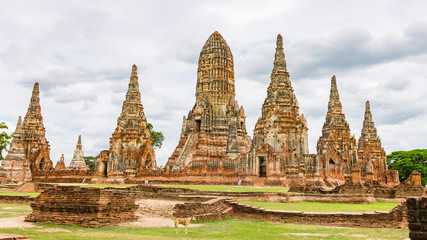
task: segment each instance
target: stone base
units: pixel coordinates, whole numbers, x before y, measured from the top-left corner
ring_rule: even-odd
[[[48,189],[41,193],[31,205],[33,212],[26,217],[25,221],[36,222],[49,222],[53,224],[61,224],[70,225],[75,224],[84,227],[98,227],[117,224],[123,222],[132,221],[136,219],[135,212],[139,206],[135,204],[135,197],[129,194],[127,191],[111,189],[91,188],[85,188],[73,186],[58,186],[52,189]]]

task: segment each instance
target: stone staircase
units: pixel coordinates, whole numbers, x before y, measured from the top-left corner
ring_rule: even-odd
[[[188,137],[186,142],[183,148],[184,149],[180,154],[177,159],[177,165],[182,166],[184,166],[188,164],[188,161],[186,161],[195,142],[196,142],[196,138],[197,138],[195,134],[190,133],[189,137]]]

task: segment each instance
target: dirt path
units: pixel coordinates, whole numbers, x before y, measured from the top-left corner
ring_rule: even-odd
[[[0,228],[28,228],[37,227],[33,224],[28,222],[24,222],[25,216],[18,216],[20,217],[4,218],[0,218]]]
[[[176,201],[154,200],[147,200],[139,200],[135,202],[139,207],[136,213],[138,220],[134,222],[119,224],[122,226],[128,226],[151,227],[174,227],[174,222],[171,218],[173,211],[174,206],[179,203],[184,203]],[[200,226],[200,224],[190,224],[189,228],[190,227]]]

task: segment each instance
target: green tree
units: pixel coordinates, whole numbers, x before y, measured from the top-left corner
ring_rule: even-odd
[[[409,151],[397,151],[393,152],[387,156],[387,160],[389,169],[394,170],[399,170],[399,177],[401,182],[405,181],[409,177],[412,172],[417,171],[421,173],[421,180],[423,186],[427,185],[427,149],[417,149]]]
[[[94,170],[95,168],[95,162],[96,158],[92,156],[85,156],[84,159],[85,162],[88,167],[89,170]]]
[[[163,133],[161,132],[157,132],[153,130],[153,125],[151,123],[147,123],[147,125],[146,125],[149,130],[151,137],[153,141],[154,148],[161,148],[164,140],[165,139]]]
[[[11,139],[13,134],[8,134],[4,131],[3,131],[1,132],[0,133],[0,160],[2,160],[4,159],[3,155],[3,151],[7,151],[7,147],[10,143],[10,139]],[[0,122],[0,129],[8,129],[7,124],[6,126],[5,122]]]

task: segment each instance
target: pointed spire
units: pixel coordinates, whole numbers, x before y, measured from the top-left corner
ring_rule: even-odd
[[[17,126],[21,126],[22,122],[22,118],[23,117],[19,116],[17,124]]]
[[[337,87],[336,77],[334,74],[333,77],[331,79],[331,86],[329,99],[328,108],[328,112],[333,112],[342,113],[342,105],[339,98],[339,95]]]
[[[367,100],[365,106],[365,121],[370,121],[371,123],[372,119],[372,113],[371,113],[369,100]]]
[[[77,148],[82,149],[81,136],[82,135],[79,135],[78,140],[76,147]]]
[[[223,39],[222,35],[217,31],[215,31],[215,32],[211,34],[210,38],[212,38],[216,40]]]
[[[132,67],[132,71],[131,76],[137,76],[137,66],[134,64]]]
[[[283,39],[281,35],[279,34],[278,34],[276,42],[276,49],[274,63],[273,73],[283,72],[287,72],[286,66],[286,62],[285,57],[283,46]]]
[[[18,131],[22,124],[22,118],[23,117],[19,116],[18,119],[15,131],[16,133]]]
[[[64,154],[62,154],[59,161],[62,162],[64,162]]]
[[[365,113],[362,130],[361,133],[361,137],[365,137],[367,136],[371,138],[373,138],[377,136],[376,129],[374,123],[372,119],[372,113],[371,113],[369,100],[367,100],[365,106]]]
[[[39,84],[37,81],[34,85],[30,102],[27,115],[28,114],[41,114],[40,111],[41,110],[40,106],[40,102],[39,93],[40,93],[39,88]]]
[[[132,70],[129,84],[128,85],[128,90],[126,96],[126,102],[133,101],[140,101],[140,95],[138,78],[137,71],[137,67],[135,64],[132,66]]]

